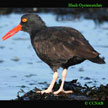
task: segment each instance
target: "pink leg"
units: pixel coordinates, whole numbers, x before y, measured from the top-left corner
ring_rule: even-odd
[[[62,73],[62,82],[60,87],[59,90],[54,92],[53,94],[56,95],[60,93],[72,93],[74,92],[70,90],[68,91],[64,91],[63,86],[64,86],[64,82],[67,74],[67,70],[65,68]]]
[[[51,93],[55,83],[58,78],[58,72],[54,72],[53,77],[53,79],[49,87],[48,88],[48,89],[40,91],[37,91],[37,93],[42,93],[40,94],[47,93]]]

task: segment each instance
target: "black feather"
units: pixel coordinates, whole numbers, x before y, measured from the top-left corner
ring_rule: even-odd
[[[40,58],[40,59],[49,65],[53,70],[54,71],[58,71],[56,70],[60,67],[67,68],[70,66],[78,64],[84,61],[85,60],[89,60],[93,62],[101,64],[105,63],[103,59],[99,57],[99,54],[90,44],[79,31],[73,28],[69,27],[47,27],[40,17],[37,15],[27,14],[22,17],[22,18],[25,17],[29,20],[28,21],[27,23],[21,23],[22,25],[22,30],[27,32],[30,34],[31,42],[33,46],[33,47],[37,54]]]

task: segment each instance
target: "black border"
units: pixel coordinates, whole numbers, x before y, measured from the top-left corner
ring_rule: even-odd
[[[102,7],[108,7],[108,1],[104,0],[23,0],[21,1],[17,0],[11,1],[7,0],[4,0],[0,1],[0,7],[15,7],[13,8],[18,7],[36,7],[51,8],[58,8],[59,7],[64,8],[62,7],[68,8],[68,3],[74,3],[72,4],[77,3],[80,4],[78,3],[89,4],[94,4],[99,3],[97,4],[102,4]]]
[[[66,107],[66,108],[71,107],[82,107],[83,106],[87,108],[88,107],[94,107],[92,106],[97,107],[101,107],[101,108],[106,106],[108,103],[107,101],[101,101],[100,99],[100,102],[101,102],[105,103],[103,105],[89,104],[87,105],[85,104],[86,102],[91,103],[99,102],[99,101],[99,100],[92,100],[94,101],[90,100],[86,101],[87,100],[83,101],[74,100],[72,101],[68,101],[64,100],[60,101],[50,101],[52,100],[46,101],[35,101],[31,100],[33,101],[0,101],[0,105],[3,105],[4,108],[6,105],[6,108],[8,104],[9,106],[8,107],[12,106],[10,107],[14,106],[15,107],[25,107],[25,106],[30,107],[39,107],[43,106],[44,107],[48,106],[53,107],[61,107],[59,108],[67,106]],[[23,104],[24,106],[22,106]],[[38,105],[40,106],[37,106]]]
[[[47,0],[46,1],[44,0],[45,1],[39,0],[29,0],[23,1],[25,0],[20,1],[16,0],[12,1],[7,0],[3,0],[1,1],[0,2],[0,8],[4,8],[11,7],[9,8],[13,7],[15,8],[19,7],[17,8],[24,7],[32,7],[47,8],[68,8],[68,3],[83,3],[87,4],[85,3],[90,4],[88,3],[93,4],[98,3],[104,5],[101,7],[108,7],[108,5],[107,1],[103,0],[56,0],[58,1],[54,0],[49,0],[51,1]],[[57,101],[37,101],[39,102],[35,101],[19,101],[21,102],[17,101],[2,101],[1,100],[0,105],[2,104],[7,106],[7,104],[12,105],[12,104],[15,105],[16,108],[16,105],[20,105],[23,106],[20,104],[32,105],[38,104],[45,105],[43,104],[47,105],[50,104],[48,105],[52,104],[54,105],[55,103],[63,105],[66,104],[70,105],[68,106],[71,107],[84,106],[88,107],[89,106],[94,106],[96,107],[101,105],[85,105],[85,101],[59,101],[61,102]],[[104,107],[103,106],[108,104],[108,102],[107,101],[103,101],[104,103],[104,105],[100,107]],[[58,104],[57,107],[59,107]],[[76,106],[71,106],[74,105]],[[36,107],[35,105],[34,107]]]

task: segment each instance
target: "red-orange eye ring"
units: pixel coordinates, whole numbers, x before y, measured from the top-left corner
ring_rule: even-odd
[[[22,22],[27,22],[27,19],[26,18],[22,18]]]

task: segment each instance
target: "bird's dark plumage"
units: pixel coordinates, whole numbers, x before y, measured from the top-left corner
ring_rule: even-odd
[[[27,14],[22,17],[24,17],[28,19],[28,20],[27,24],[20,23],[23,25],[22,30],[26,31],[31,34],[30,35],[32,44],[37,54],[40,58],[40,59],[46,63],[55,71],[60,67],[67,68],[70,66],[81,63],[82,62],[85,60],[89,60],[93,62],[101,64],[105,63],[103,59],[99,57],[99,53],[95,50],[94,49],[84,37],[80,32],[75,29],[74,29],[70,27],[47,27],[40,17],[36,15],[32,14]]]
[[[67,68],[70,66],[78,64],[84,61],[85,60],[89,60],[95,63],[103,64],[105,63],[104,58],[100,58],[99,55],[99,54],[89,43],[79,31],[70,27],[59,27],[61,26],[55,27],[47,27],[40,17],[38,15],[30,14],[26,14],[22,16],[20,24],[7,33],[2,39],[5,40],[16,33],[21,30],[29,33],[30,35],[32,45],[37,54],[40,58],[43,61],[49,65],[54,72],[53,75],[53,79],[47,90],[44,90],[40,92],[43,93],[48,93],[52,92],[52,90],[56,81],[58,77],[57,69],[60,67],[61,67],[64,69],[62,73],[62,80],[61,85],[58,91],[54,92],[54,94],[59,94],[60,92],[65,93],[71,93],[74,91],[65,91],[63,88],[63,87],[67,72]]]
[[[101,62],[97,62],[100,61],[99,54],[98,52],[93,49],[93,48],[89,43],[83,36],[81,33],[76,30],[72,28],[66,27],[48,27],[36,33],[32,43],[36,52],[37,52],[37,55],[45,62],[55,71],[56,69],[60,67],[67,68],[72,65],[74,65],[82,62],[87,59],[88,60],[95,62],[95,60],[98,56],[98,59],[96,62],[96,63],[104,63],[104,62],[102,59]]]

